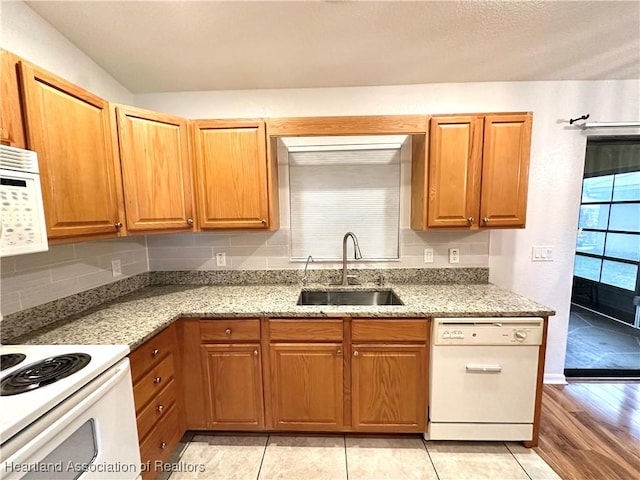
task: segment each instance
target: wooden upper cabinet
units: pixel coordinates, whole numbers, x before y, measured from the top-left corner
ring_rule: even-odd
[[[0,143],[19,148],[26,148],[26,142],[20,96],[18,72],[19,57],[0,48]]]
[[[116,106],[116,112],[120,157],[127,221],[127,229],[131,232],[139,232],[181,230],[193,230],[192,196],[187,121],[181,118],[126,106]]]
[[[481,227],[525,227],[528,181],[532,118],[530,114],[521,115],[489,115],[484,118],[484,142],[482,172],[482,187],[480,207]]]
[[[197,205],[199,225],[201,229],[272,229],[277,228],[269,214],[269,196],[278,196],[274,175],[278,174],[270,170],[267,158],[264,121],[260,120],[201,120],[193,122],[193,135]]]
[[[412,203],[411,228],[419,230],[434,228],[458,228],[471,229],[501,227],[525,227],[525,220],[532,117],[530,113],[511,114],[445,115],[431,118],[429,131],[428,152],[414,146],[412,165]],[[429,192],[424,199],[424,191]]]
[[[113,150],[113,143],[108,102],[73,84],[25,62],[20,62],[26,120],[27,146],[38,153],[48,238],[53,239],[67,239],[90,236],[118,235],[124,221],[120,176]]]
[[[427,227],[466,227],[478,222],[477,216],[479,200],[482,153],[482,117],[468,116],[458,117],[435,117],[431,119],[430,132],[430,149],[428,183],[429,187]]]

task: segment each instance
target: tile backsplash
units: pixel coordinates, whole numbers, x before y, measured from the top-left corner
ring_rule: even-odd
[[[285,227],[273,232],[187,233],[136,237],[51,246],[48,252],[10,257],[1,259],[0,278],[1,313],[7,315],[148,271],[168,271],[275,270],[304,269],[304,263],[289,260],[289,229]],[[349,261],[349,269],[471,267],[489,267],[489,232],[417,232],[404,227],[400,231],[400,260],[387,262]],[[460,264],[448,264],[448,248],[458,248],[460,252]],[[335,262],[314,262],[309,269],[339,268],[342,264]],[[111,260],[121,260],[123,276],[112,277]],[[434,249],[434,263],[424,263],[424,250],[427,246]],[[226,266],[216,266],[215,253],[225,252]]]
[[[2,258],[0,266],[0,283],[1,313],[5,315],[26,309],[112,282],[149,271],[145,237],[129,237],[127,238],[58,245],[50,245],[49,250],[45,252]],[[114,278],[111,269],[111,261],[120,259],[123,275]]]
[[[300,269],[304,267],[304,262],[291,262],[289,256],[289,228],[282,228],[275,232],[207,233],[163,235],[147,237],[150,271],[203,270],[254,270],[277,269]],[[408,228],[400,229],[400,259],[396,261],[376,262],[349,260],[349,268],[378,268],[487,267],[489,263],[489,232],[417,232]],[[448,264],[448,248],[458,248],[460,252],[460,264]],[[339,268],[340,262],[314,262],[310,268]],[[424,250],[427,246],[434,249],[434,263],[424,263]],[[225,252],[226,266],[216,266],[215,254]]]

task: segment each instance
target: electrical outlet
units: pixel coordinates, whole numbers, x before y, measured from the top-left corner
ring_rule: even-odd
[[[224,252],[220,252],[216,253],[216,264],[219,268],[220,267],[226,266],[226,253]]]
[[[450,249],[449,250],[449,263],[452,264],[458,264],[460,259],[460,255],[459,250],[458,248],[452,248]]]
[[[433,263],[434,261],[434,253],[433,248],[425,248],[424,251],[424,263]]]
[[[553,246],[532,246],[532,262],[553,262]]]
[[[122,274],[121,259],[116,259],[118,260],[112,260],[111,264],[112,266],[112,271],[113,277],[121,276]]]

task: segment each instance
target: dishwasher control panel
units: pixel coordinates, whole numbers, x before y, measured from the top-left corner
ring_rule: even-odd
[[[433,320],[433,345],[538,345],[542,344],[543,319],[536,317],[497,317],[493,318],[437,318]]]

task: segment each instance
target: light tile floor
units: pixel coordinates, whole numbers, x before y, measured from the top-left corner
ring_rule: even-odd
[[[487,442],[457,442],[425,441],[419,436],[373,436],[249,434],[226,435],[218,434],[200,435],[196,434],[176,462],[185,471],[172,473],[170,480],[189,480],[204,479],[227,480],[436,480],[543,480],[560,478],[532,449],[528,449],[517,443]]]

